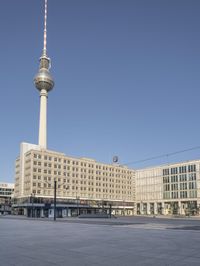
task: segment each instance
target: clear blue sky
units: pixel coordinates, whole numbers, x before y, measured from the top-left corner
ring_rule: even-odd
[[[48,148],[77,157],[91,157],[103,162],[111,162],[113,155],[119,155],[121,164],[200,145],[200,0],[53,0],[49,0],[48,35],[48,54],[52,60],[52,71],[56,84],[54,90],[49,93],[48,104]],[[33,83],[33,79],[38,70],[38,62],[42,49],[43,25],[43,0],[28,1],[24,0],[12,1],[0,0],[0,30],[1,34],[0,47],[1,54],[0,59],[0,119],[1,127],[0,150],[0,181],[14,181],[14,162],[19,152],[19,146],[22,141],[37,143],[38,139],[39,109],[39,94]],[[200,149],[169,158],[172,161],[200,158]],[[149,162],[145,165],[162,163],[167,161],[163,159]],[[130,165],[137,168],[144,165]]]

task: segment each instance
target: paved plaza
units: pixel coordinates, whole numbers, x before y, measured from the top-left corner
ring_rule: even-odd
[[[0,266],[49,266],[53,265],[64,266],[110,266],[155,265],[186,265],[184,266],[200,265],[200,220],[184,219],[149,218],[145,217],[128,217],[113,219],[85,219],[71,218],[59,220],[55,222],[43,219],[39,220],[30,219],[19,217],[5,216],[7,217],[0,217]]]

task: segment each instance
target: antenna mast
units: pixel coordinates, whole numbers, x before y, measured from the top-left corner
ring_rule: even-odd
[[[48,0],[45,0],[45,7],[44,22],[44,37],[43,52],[43,56],[47,56],[47,48],[46,50],[47,44],[47,8]]]

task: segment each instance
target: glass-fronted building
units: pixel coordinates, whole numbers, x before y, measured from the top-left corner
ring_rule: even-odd
[[[199,174],[200,168],[200,160],[194,160],[190,161],[149,168],[143,169],[136,171],[136,194],[137,214],[144,214],[185,215],[198,215],[200,206],[200,178]]]

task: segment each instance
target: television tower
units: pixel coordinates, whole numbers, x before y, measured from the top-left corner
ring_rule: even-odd
[[[35,77],[34,80],[35,87],[40,91],[40,107],[39,128],[39,143],[38,143],[40,147],[46,149],[47,147],[47,104],[48,92],[53,89],[54,85],[54,82],[52,77],[50,74],[49,70],[51,66],[51,61],[49,57],[47,55],[47,7],[47,0],[45,0],[45,4],[44,25],[44,39],[42,56],[40,58],[40,62],[39,71]]]

